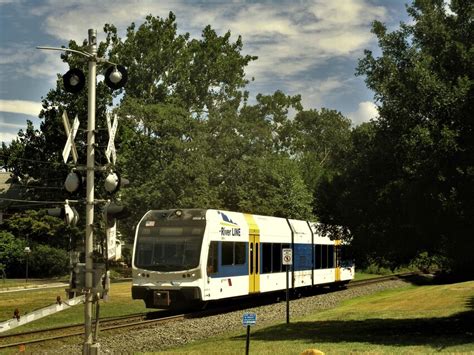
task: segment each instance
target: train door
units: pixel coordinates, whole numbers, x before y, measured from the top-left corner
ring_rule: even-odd
[[[260,292],[260,257],[261,253],[260,248],[260,231],[258,226],[255,222],[253,216],[249,214],[245,214],[246,221],[249,227],[249,246],[248,250],[249,270],[249,293],[256,293]]]

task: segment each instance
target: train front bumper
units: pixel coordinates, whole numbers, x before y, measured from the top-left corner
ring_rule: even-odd
[[[170,289],[151,286],[132,286],[132,299],[143,299],[147,308],[173,309],[176,308],[185,308],[197,303],[202,300],[200,288],[198,287],[188,287],[174,288]]]

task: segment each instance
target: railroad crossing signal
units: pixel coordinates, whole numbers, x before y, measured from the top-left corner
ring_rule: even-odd
[[[109,134],[109,139],[105,154],[107,159],[110,164],[111,161],[114,165],[116,161],[116,152],[114,142],[115,135],[117,130],[118,122],[118,120],[117,115],[114,115],[113,122],[110,114],[107,114],[107,126]]]
[[[282,264],[285,265],[292,265],[292,249],[289,249],[285,248],[283,249],[282,250]]]
[[[71,128],[67,113],[65,110],[63,113],[63,122],[67,138],[67,139],[62,155],[65,164],[67,161],[72,150],[72,157],[75,164],[77,163],[78,156],[74,141],[76,135],[80,124],[77,114],[74,119],[73,124]]]

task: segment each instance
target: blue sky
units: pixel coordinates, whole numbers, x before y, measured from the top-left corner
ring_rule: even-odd
[[[385,0],[239,1],[213,1],[91,0],[72,1],[64,0],[0,0],[0,140],[9,143],[21,129],[26,127],[26,120],[31,120],[38,129],[40,121],[37,117],[41,108],[41,97],[54,87],[57,73],[64,74],[68,68],[61,61],[59,52],[37,50],[35,46],[44,45],[59,47],[67,44],[71,38],[80,43],[85,39],[89,28],[97,29],[99,42],[105,38],[102,29],[105,23],[115,24],[123,38],[126,28],[132,23],[141,24],[148,13],[165,18],[171,10],[176,14],[179,32],[189,32],[192,37],[199,37],[202,29],[209,23],[220,35],[230,30],[233,36],[242,35],[245,54],[257,55],[259,59],[248,66],[246,72],[248,77],[256,79],[248,87],[252,97],[259,93],[270,94],[279,89],[288,94],[301,94],[304,109],[324,107],[339,110],[357,125],[376,116],[377,112],[373,102],[373,93],[366,89],[363,78],[354,76],[357,60],[362,57],[364,48],[377,51],[376,38],[370,31],[370,25],[373,20],[381,20],[391,29],[398,27],[399,23],[408,21],[405,8],[406,1]]]

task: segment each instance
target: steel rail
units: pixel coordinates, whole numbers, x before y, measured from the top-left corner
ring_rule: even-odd
[[[70,329],[76,328],[83,327],[83,323],[76,323],[73,324],[42,329],[33,330],[24,332],[4,335],[0,335],[0,341],[10,338],[20,336],[27,336],[36,334],[41,333],[51,332]],[[151,312],[145,312],[143,313],[139,313],[121,316],[100,318],[98,323],[109,323],[124,320],[128,321],[134,318],[146,318]]]
[[[162,323],[170,321],[174,321],[184,319],[186,318],[186,314],[179,314],[181,315],[176,315],[147,320],[143,320],[130,323],[130,322],[108,326],[100,328],[100,332],[123,328],[131,328],[150,324],[155,323]],[[84,335],[84,329],[66,334],[57,335],[53,336],[27,340],[8,344],[4,344],[0,345],[0,349],[14,347],[31,344],[56,340],[78,336]],[[47,332],[48,330],[44,331]]]

